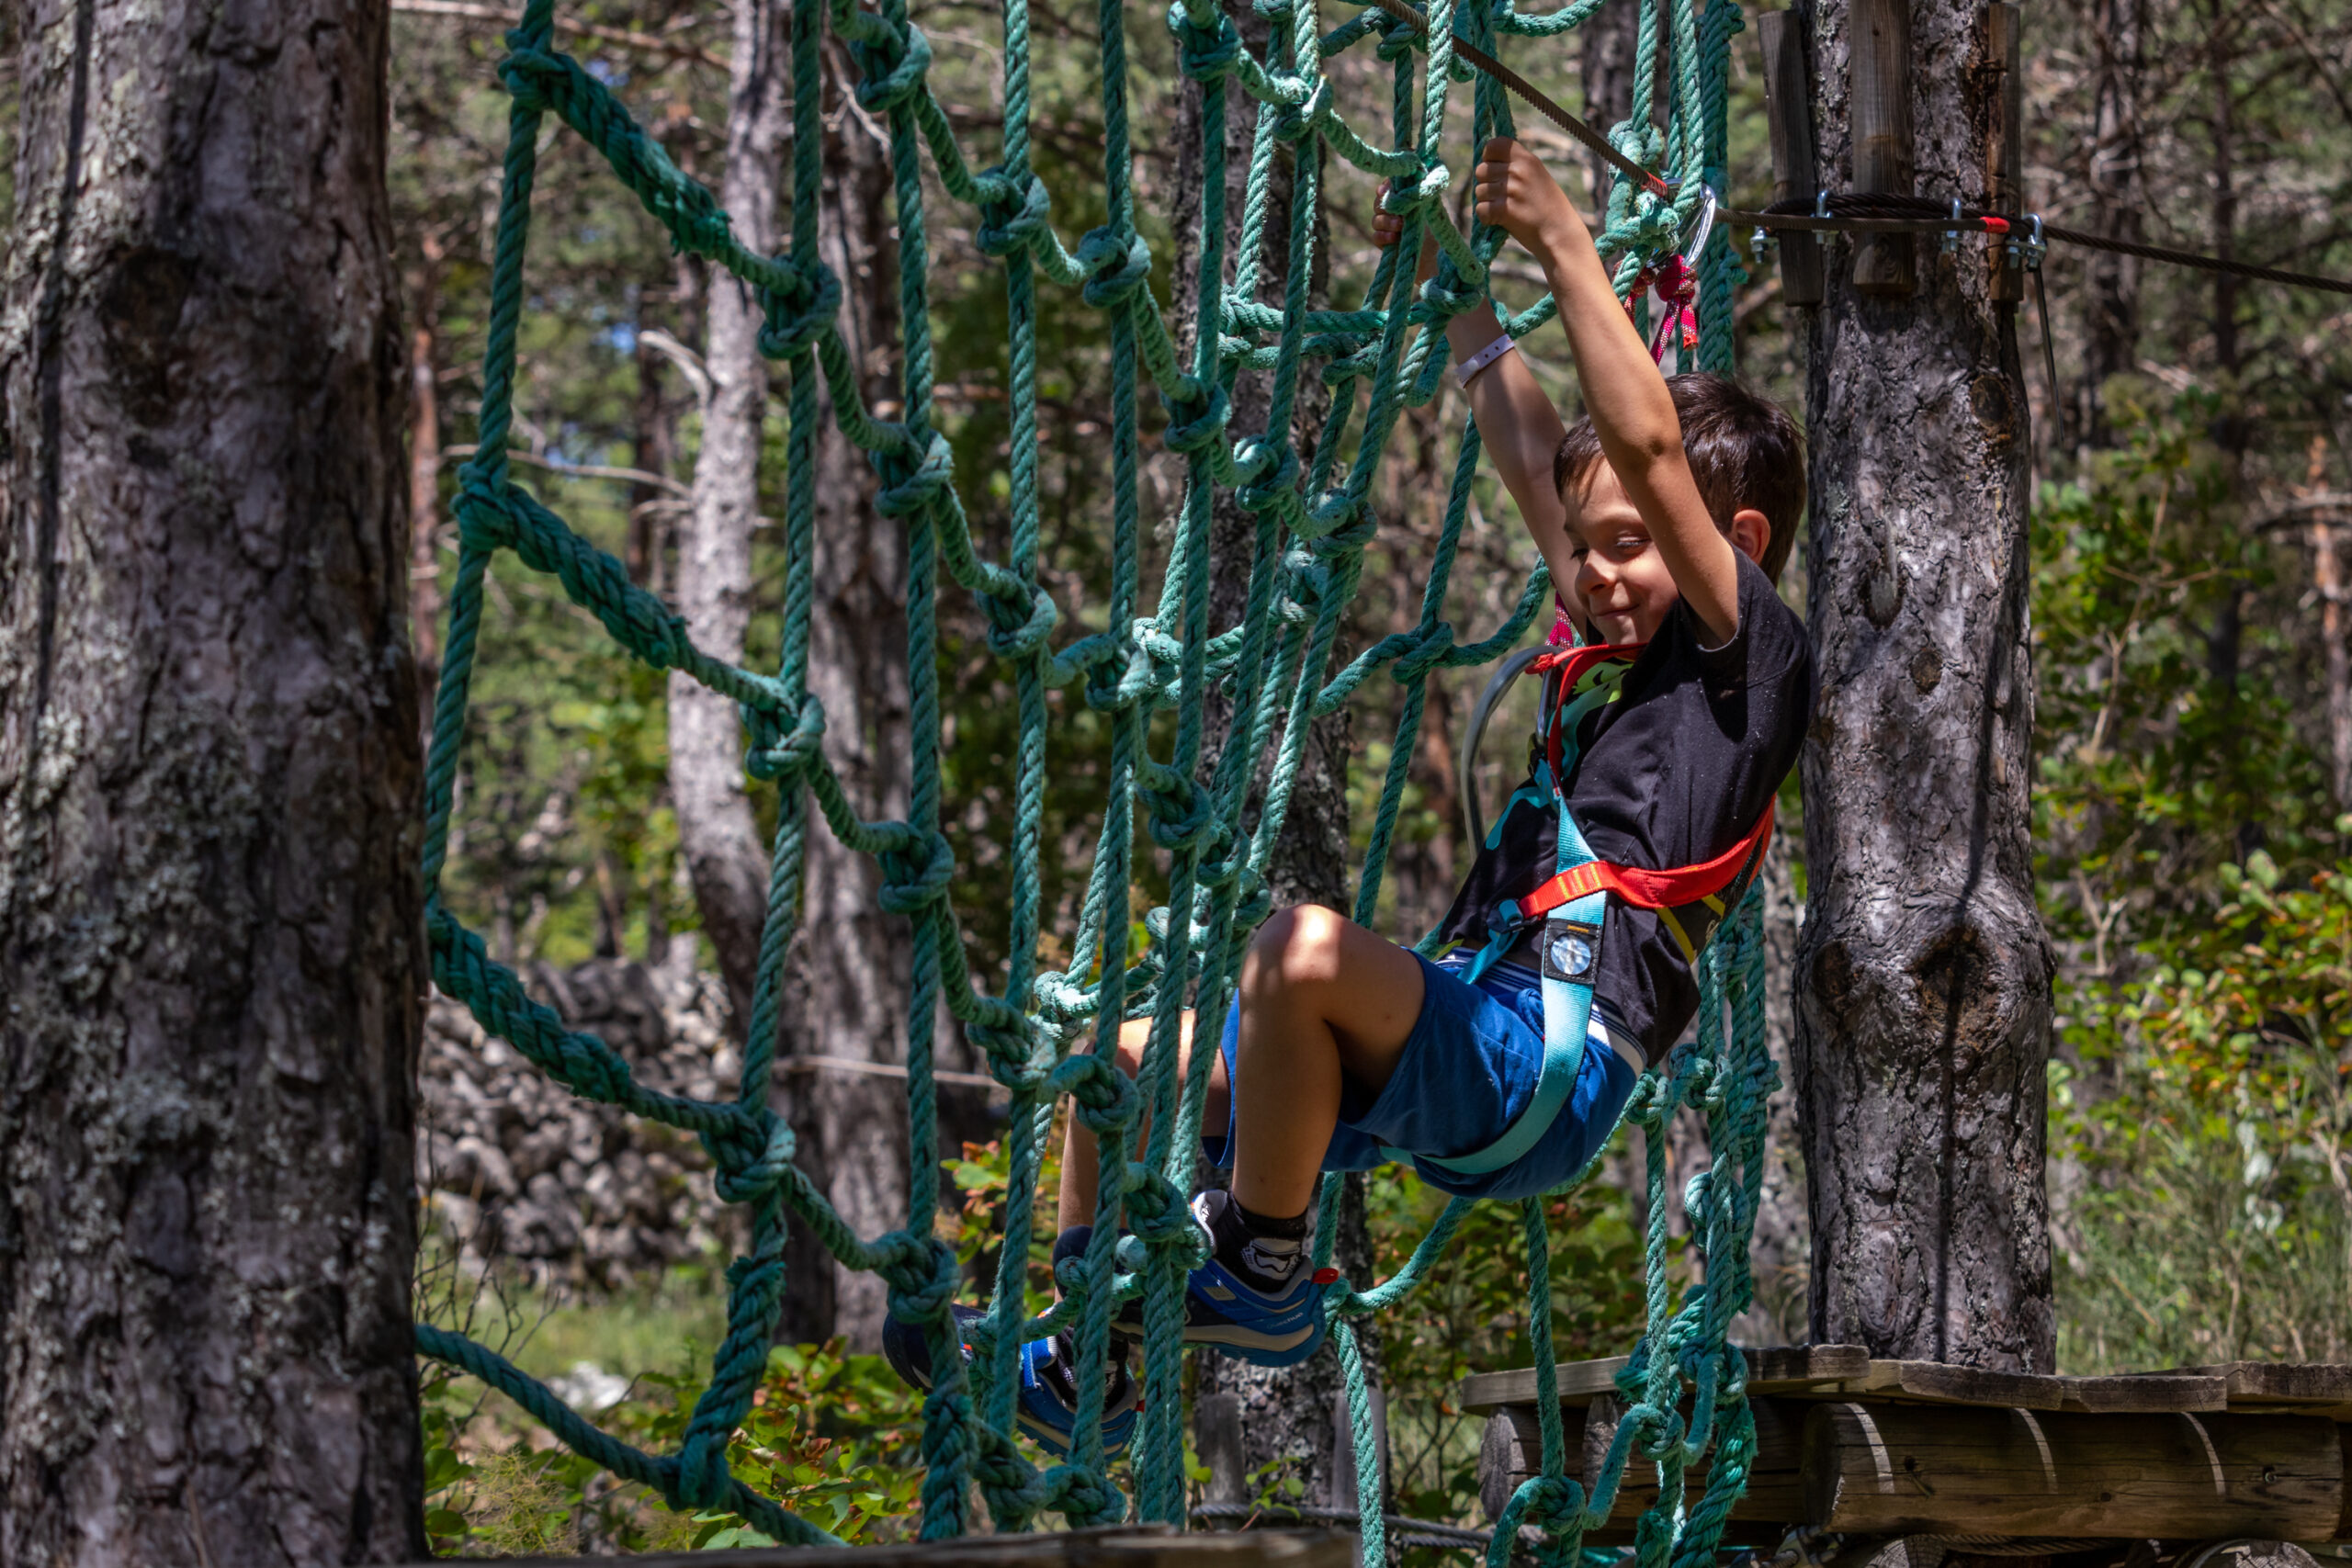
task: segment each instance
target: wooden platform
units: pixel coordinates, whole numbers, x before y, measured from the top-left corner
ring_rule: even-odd
[[[604,1562],[633,1568],[1356,1568],[1357,1544],[1353,1533],[1327,1530],[1177,1533],[1164,1527],[1121,1526],[1061,1533],[972,1537],[943,1541],[861,1548],[777,1548],[596,1557],[501,1559],[502,1568],[579,1568],[579,1564]],[[441,1563],[491,1560],[446,1558],[407,1568],[438,1568]]]
[[[2229,1536],[2299,1541],[2352,1540],[2352,1366],[2242,1362],[2122,1376],[2075,1377],[1996,1372],[1928,1362],[1873,1360],[1855,1346],[1746,1349],[1749,1393],[1758,1416],[1758,1455],[1735,1521],[1780,1528],[1806,1524],[1848,1533],[2190,1540]],[[1532,1369],[1476,1376],[1460,1385],[1462,1404],[1491,1415],[1479,1463],[1490,1518],[1538,1461]],[[1596,1472],[1624,1409],[1613,1382],[1625,1359],[1566,1363],[1555,1369],[1573,1470]],[[1624,1535],[1655,1496],[1644,1465],[1632,1468],[1599,1545]]]

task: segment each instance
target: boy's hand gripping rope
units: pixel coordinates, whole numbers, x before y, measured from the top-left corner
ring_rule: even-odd
[[[1438,393],[1444,321],[1481,300],[1499,231],[1457,229],[1446,212],[1448,110],[1465,60],[1495,72],[1497,36],[1550,37],[1581,23],[1601,0],[1525,17],[1506,1],[1363,10],[1327,33],[1309,0],[1259,0],[1270,41],[1253,52],[1215,0],[1175,0],[1167,13],[1182,71],[1203,87],[1198,311],[1173,333],[1148,286],[1154,260],[1135,222],[1124,7],[1099,0],[1105,222],[1067,244],[1030,159],[1031,58],[1026,0],[1004,0],[1004,118],[999,162],[976,168],[926,79],[932,51],[900,0],[794,7],[792,226],[781,255],[746,251],[710,191],[679,171],[599,80],[553,46],[552,0],[528,0],[500,71],[513,98],[492,279],[478,451],[458,477],[459,551],[427,774],[428,930],[435,984],[573,1091],[697,1135],[722,1198],[749,1209],[751,1245],[729,1269],[729,1328],[678,1453],[654,1457],[604,1434],[511,1364],[456,1333],[419,1325],[417,1349],[506,1391],[571,1447],[684,1508],[731,1510],[780,1541],[832,1540],[732,1478],[728,1450],[758,1388],[782,1292],[787,1214],[846,1266],[885,1277],[894,1315],[926,1327],[937,1384],[925,1401],[923,1536],[965,1532],[976,1485],[999,1529],[1113,1521],[1130,1508],[1105,1472],[1100,1427],[1111,1314],[1123,1296],[1144,1299],[1146,1404],[1135,1468],[1143,1518],[1183,1520],[1180,1300],[1199,1241],[1183,1210],[1208,1077],[1177,1082],[1178,1018],[1189,1002],[1214,1039],[1248,935],[1271,909],[1265,877],[1311,725],[1385,665],[1404,693],[1356,902],[1358,919],[1373,919],[1430,674],[1498,659],[1529,629],[1549,590],[1539,566],[1504,626],[1467,645],[1440,618],[1476,471],[1477,431],[1465,423],[1419,625],[1329,670],[1374,531],[1373,487],[1396,420]],[[502,548],[558,581],[637,659],[689,674],[741,705],[749,773],[779,788],[769,906],[738,1094],[716,1103],[649,1091],[615,1051],[531,999],[439,897],[489,567]],[[788,381],[783,652],[772,674],[708,659],[676,615],[514,480],[506,460],[538,138],[550,113],[593,144],[675,242],[749,282],[766,318],[759,343]],[[1680,1104],[1703,1108],[1718,1165],[1689,1195],[1708,1271],[1674,1309],[1665,1269],[1662,1152],[1650,1141],[1649,1321],[1626,1388],[1634,1406],[1589,1497],[1567,1476],[1551,1370],[1548,1267],[1541,1201],[1525,1206],[1545,1461],[1494,1536],[1498,1568],[1521,1524],[1544,1529],[1544,1562],[1569,1562],[1637,1449],[1667,1482],[1641,1532],[1644,1564],[1707,1562],[1745,1477],[1753,1434],[1725,1325],[1749,1299],[1746,1262],[1771,1070],[1762,1048],[1754,894],[1705,955],[1701,1043],[1645,1078],[1629,1118],[1654,1129]],[[769,1103],[782,966],[797,926],[812,808],[837,840],[882,865],[881,904],[914,928],[906,1059],[913,1164],[906,1227],[871,1239],[855,1235],[794,1165],[792,1134]],[[906,526],[912,788],[904,819],[862,821],[824,752],[825,716],[808,682],[820,378],[842,434],[869,454],[880,511]],[[1010,964],[999,994],[975,985],[950,897],[956,863],[941,829],[940,567],[978,603],[1016,696]],[[1035,381],[1039,278],[1102,315],[1111,369],[1112,567],[1106,630],[1053,645],[1058,610],[1040,585]],[[979,554],[934,410],[924,156],[950,197],[977,210],[977,246],[1002,265],[1010,319],[1011,539],[1002,563]],[[900,242],[901,420],[868,410],[836,320],[843,285],[820,260],[821,52],[829,28],[856,60],[860,104],[888,126]],[[1702,17],[1641,0],[1642,81],[1665,46],[1673,65],[1668,134],[1651,130],[1646,99],[1608,141],[1617,176],[1600,244],[1624,287],[1675,243],[1724,160],[1725,55],[1738,6],[1711,0]],[[933,1237],[937,1132],[932,1022],[942,999],[1012,1096],[1007,1235],[968,1372],[948,1308],[962,1282],[953,1253]],[[1048,686],[1069,686],[1111,721],[1110,788],[1069,964],[1044,969],[1037,956]],[[1092,1247],[1062,1267],[1063,1301],[1034,1322],[1023,1306],[1041,1147],[1062,1096],[1109,1146]],[[1311,309],[1321,149],[1382,182],[1405,227],[1353,310]],[[1351,1319],[1396,1303],[1432,1269],[1467,1207],[1453,1203],[1396,1278],[1361,1292],[1335,1279],[1323,1300],[1348,1385],[1368,1562],[1385,1552],[1367,1394]],[[1072,1334],[1082,1406],[1070,1461],[1038,1471],[1012,1440],[1020,1342],[1058,1329]],[[1151,611],[1142,614],[1139,389],[1147,378],[1170,415],[1162,441],[1187,461],[1189,488]],[[1369,136],[1343,118],[1320,62],[1367,39],[1393,69],[1387,126]],[[1129,953],[1130,850],[1137,811],[1167,860],[1169,903],[1148,919],[1148,950]],[[1701,365],[1728,370],[1729,249],[1718,238],[1698,256]],[[1255,105],[1239,247],[1225,250],[1226,80]],[[1261,278],[1272,169],[1288,143],[1295,188],[1277,278]],[[1257,520],[1245,560],[1211,560],[1211,500],[1221,485]],[[1261,431],[1231,430],[1233,380],[1244,367],[1273,373],[1272,413]],[[1476,78],[1464,156],[1511,124],[1500,85]],[[1210,681],[1227,685],[1238,738],[1200,777]],[[1299,378],[1315,362],[1331,397],[1303,453],[1292,442]],[[1241,623],[1208,625],[1212,570],[1247,577]],[[1119,1023],[1153,1021],[1139,1083],[1111,1066]],[[1417,290],[1408,265],[1427,231],[1441,245],[1439,274]],[[1686,1509],[1679,1476],[1712,1448],[1709,1491]],[[1271,778],[1253,831],[1243,810],[1271,747]],[[1506,321],[1516,336],[1549,319],[1548,299]],[[1165,757],[1146,744],[1161,710],[1176,717]],[[1337,1205],[1326,1204],[1316,1263],[1328,1268]]]

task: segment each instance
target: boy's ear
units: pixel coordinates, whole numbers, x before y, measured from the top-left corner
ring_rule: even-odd
[[[1739,552],[1759,564],[1771,537],[1771,525],[1764,513],[1755,508],[1744,508],[1734,513],[1726,536]]]

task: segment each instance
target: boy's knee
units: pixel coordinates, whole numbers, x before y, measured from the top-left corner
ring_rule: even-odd
[[[1270,987],[1295,988],[1333,984],[1340,978],[1343,934],[1347,922],[1339,913],[1319,906],[1303,905],[1282,910],[1267,921],[1253,940],[1244,965],[1242,988],[1261,994]]]
[[[1150,1018],[1126,1020],[1119,1030],[1116,1051],[1116,1065],[1129,1078],[1140,1078],[1141,1066],[1152,1026]]]

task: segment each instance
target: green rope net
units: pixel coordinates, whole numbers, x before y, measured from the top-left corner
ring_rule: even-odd
[[[730,1476],[726,1450],[757,1388],[782,1291],[786,1224],[797,1219],[847,1267],[880,1273],[900,1320],[924,1325],[938,1384],[925,1402],[923,1538],[971,1529],[976,1491],[997,1529],[1115,1522],[1132,1508],[1105,1475],[1101,1425],[1111,1319],[1119,1300],[1141,1296],[1147,1337],[1134,1516],[1182,1524],[1185,1508],[1180,1380],[1182,1290],[1201,1244],[1185,1211],[1208,1075],[1178,1083],[1178,1019],[1188,1005],[1216,1039],[1245,941],[1270,909],[1262,868],[1281,829],[1308,728],[1385,666],[1403,696],[1353,913],[1372,921],[1430,673],[1498,659],[1528,631],[1549,591],[1539,566],[1505,626],[1466,644],[1440,618],[1478,461],[1478,432],[1465,423],[1419,625],[1329,670],[1373,531],[1372,487],[1396,419],[1439,389],[1445,319],[1482,300],[1500,233],[1448,219],[1449,164],[1512,124],[1501,88],[1456,62],[1452,42],[1559,35],[1593,15],[1600,0],[1532,17],[1510,5],[1430,0],[1425,35],[1373,9],[1324,31],[1312,0],[1257,0],[1270,40],[1253,54],[1216,0],[1175,0],[1166,14],[1184,73],[1203,85],[1198,314],[1181,342],[1146,287],[1155,261],[1135,224],[1124,6],[1099,0],[1106,222],[1067,246],[1031,164],[1026,0],[1005,0],[1001,161],[976,169],[925,80],[931,50],[900,0],[795,6],[791,243],[776,257],[746,251],[709,190],[681,174],[603,85],[552,44],[552,0],[528,0],[499,72],[512,96],[477,452],[459,477],[460,544],[427,771],[429,936],[435,985],[575,1093],[696,1134],[713,1161],[718,1195],[749,1210],[749,1249],[729,1267],[729,1326],[678,1452],[652,1456],[604,1434],[511,1363],[459,1335],[419,1325],[418,1349],[505,1391],[574,1450],[683,1508],[731,1510],[781,1541],[833,1540]],[[489,561],[502,548],[555,578],[636,657],[734,698],[750,736],[746,769],[780,791],[767,919],[738,1097],[714,1103],[650,1091],[614,1051],[535,1002],[438,897]],[[707,657],[676,615],[516,483],[506,458],[537,148],[550,113],[591,142],[683,248],[745,279],[765,313],[760,346],[788,376],[786,570],[779,667],[762,674]],[[1705,1279],[1669,1299],[1663,1139],[1648,1143],[1647,1327],[1622,1384],[1631,1409],[1588,1488],[1568,1476],[1554,1381],[1542,1202],[1523,1205],[1544,1466],[1511,1499],[1488,1556],[1500,1568],[1523,1526],[1539,1528],[1543,1562],[1573,1563],[1635,1458],[1657,1466],[1660,1499],[1639,1524],[1640,1562],[1709,1562],[1753,1458],[1753,1426],[1725,1325],[1751,1299],[1747,1262],[1772,1070],[1762,1043],[1758,902],[1752,894],[1702,958],[1699,1037],[1642,1079],[1625,1119],[1655,1131],[1683,1104],[1703,1109],[1715,1161],[1686,1195]],[[882,904],[915,931],[906,1041],[912,1160],[905,1229],[858,1236],[794,1166],[792,1135],[769,1103],[781,968],[798,920],[811,805],[833,836],[883,867]],[[913,780],[905,820],[861,821],[824,754],[825,713],[807,687],[819,377],[842,434],[871,456],[881,513],[905,519]],[[981,605],[1018,698],[1011,957],[1000,993],[975,985],[950,897],[956,865],[942,831],[937,610],[941,568]],[[1110,629],[1055,645],[1057,608],[1037,584],[1036,332],[1039,278],[1102,314],[1113,361]],[[1009,305],[1012,538],[1003,563],[978,555],[934,414],[923,159],[950,196],[978,210],[979,249],[1002,263]],[[1724,161],[1725,61],[1738,6],[1640,0],[1635,102],[1614,143],[1673,184],[1670,200],[1616,181],[1600,242],[1623,291],[1683,236]],[[866,410],[834,319],[843,284],[819,261],[820,55],[829,28],[854,53],[861,104],[888,127],[899,236],[903,421]],[[1000,1275],[968,1371],[950,1317],[957,1260],[933,1235],[937,1134],[932,1025],[942,997],[1011,1095],[1012,1179]],[[1039,868],[1049,687],[1071,684],[1110,721],[1111,760],[1099,844],[1068,967],[1039,967]],[[1035,1320],[1023,1302],[1041,1146],[1059,1099],[1126,1157],[1106,1159],[1091,1247],[1063,1266],[1063,1300]],[[1320,144],[1381,181],[1405,228],[1355,310],[1310,310]],[[1428,1273],[1468,1208],[1453,1202],[1396,1277],[1361,1291],[1340,1279],[1322,1301],[1352,1411],[1366,1562],[1384,1561],[1379,1472],[1353,1319],[1394,1303]],[[1066,1328],[1077,1345],[1078,1435],[1068,1462],[1039,1471],[1012,1440],[1021,1342]],[[1154,605],[1142,612],[1137,400],[1146,376],[1169,412],[1163,442],[1188,461],[1189,484]],[[1389,125],[1370,135],[1342,118],[1321,62],[1363,42],[1393,68]],[[1698,260],[1701,367],[1728,369],[1734,261],[1719,231]],[[1281,308],[1258,304],[1269,176],[1279,142],[1291,143],[1294,184]],[[1227,278],[1226,78],[1256,106],[1238,262]],[[1136,811],[1166,860],[1168,899],[1132,953],[1127,901]],[[1229,431],[1232,378],[1243,365],[1273,371],[1266,428]],[[1255,520],[1246,559],[1212,559],[1210,518],[1220,486]],[[1228,691],[1238,736],[1203,779],[1204,700],[1213,682]],[[1313,366],[1331,392],[1305,457],[1290,442],[1301,374]],[[1247,578],[1247,611],[1235,626],[1209,625],[1212,571]],[[1112,1065],[1120,1021],[1151,1020],[1139,1083]],[[1242,828],[1252,772],[1272,749],[1272,776],[1254,829]],[[1433,230],[1442,259],[1418,289],[1408,262]],[[1448,110],[1469,84],[1470,135],[1447,141]],[[1167,756],[1146,745],[1155,713],[1176,716]],[[1504,320],[1516,335],[1550,319],[1550,299]],[[1650,100],[1660,49],[1671,63],[1665,115]],[[1704,1495],[1685,1498],[1686,1470],[1712,1452]],[[1338,1205],[1325,1202],[1316,1262],[1329,1262]]]

